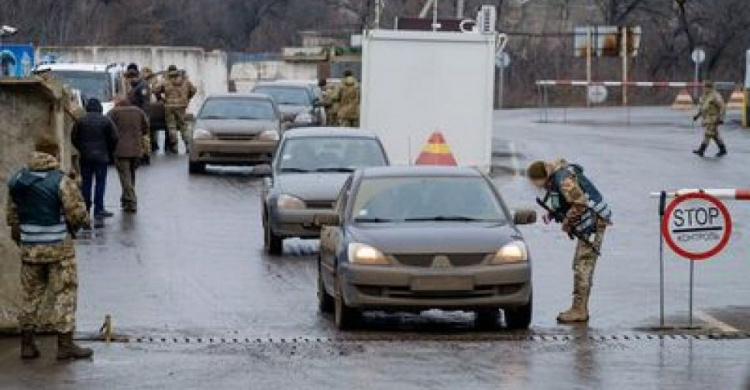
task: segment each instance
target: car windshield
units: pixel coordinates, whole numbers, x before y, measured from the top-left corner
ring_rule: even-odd
[[[276,113],[271,102],[267,100],[256,99],[222,98],[210,98],[205,103],[199,114],[199,119],[219,119],[242,120],[276,120]]]
[[[252,92],[266,94],[272,97],[277,104],[282,105],[307,106],[312,104],[309,94],[305,88],[276,86],[258,86]]]
[[[363,180],[358,189],[355,198],[352,215],[355,222],[417,222],[426,221],[455,222],[496,222],[501,223],[507,221],[499,199],[485,179],[478,177],[414,177],[388,178],[371,178]]]
[[[109,73],[105,72],[81,71],[67,71],[55,70],[50,73],[59,78],[62,83],[72,89],[79,90],[85,99],[97,98],[100,102],[110,102],[113,98],[111,84]]]
[[[365,138],[343,137],[339,138],[331,137],[303,137],[288,139],[283,143],[276,169],[281,173],[345,172],[350,172],[360,168],[386,165],[386,159],[380,143],[376,139]]]

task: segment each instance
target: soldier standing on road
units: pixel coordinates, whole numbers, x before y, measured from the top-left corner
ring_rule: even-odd
[[[150,108],[152,92],[150,84],[142,77],[137,65],[134,62],[128,65],[125,75],[127,82],[127,96],[129,101],[132,105],[141,109],[148,115]],[[142,163],[146,165],[150,164],[150,150],[152,141],[149,133],[142,138],[142,148],[143,154]]]
[[[584,176],[582,167],[562,160],[552,162],[536,161],[528,167],[528,177],[535,186],[546,191],[544,198],[539,200],[550,213],[549,217],[562,224],[562,229],[572,237],[579,238],[573,262],[574,282],[572,308],[559,314],[557,320],[562,323],[585,322],[589,319],[588,307],[594,272],[601,248],[606,228],[611,224],[611,210],[596,187]]]
[[[360,87],[352,72],[348,70],[344,72],[344,77],[336,95],[338,103],[337,118],[339,126],[346,127],[359,127],[360,101]]]
[[[138,108],[129,104],[126,98],[118,96],[115,100],[115,107],[108,114],[118,130],[118,141],[115,151],[115,163],[122,187],[121,206],[126,213],[137,213],[137,198],[135,189],[136,173],[141,157],[141,139],[149,130],[149,122],[144,112]]]
[[[694,116],[693,120],[695,121],[702,117],[702,125],[705,129],[704,139],[699,148],[693,151],[696,154],[703,158],[706,150],[712,140],[717,144],[719,151],[715,157],[721,157],[727,155],[727,150],[724,142],[719,133],[719,125],[723,124],[726,111],[725,103],[722,97],[716,90],[713,82],[709,81],[704,81],[704,91],[699,102],[699,112]]]
[[[165,110],[166,118],[169,134],[169,146],[168,150],[172,153],[177,153],[178,133],[180,134],[187,150],[189,147],[189,138],[188,129],[185,120],[186,110],[190,101],[198,91],[192,84],[175,65],[169,65],[166,80],[158,88],[154,93],[165,102]]]
[[[90,226],[90,219],[77,184],[59,170],[59,148],[55,143],[43,138],[37,141],[36,149],[27,167],[14,174],[9,183],[10,195],[6,206],[7,224],[11,227],[12,237],[21,250],[21,283],[23,294],[23,305],[19,320],[22,333],[21,354],[22,359],[35,359],[41,355],[35,341],[35,334],[47,325],[52,325],[52,329],[58,333],[58,343],[57,358],[61,360],[87,358],[93,355],[92,349],[80,347],[73,342],[78,283],[75,250],[72,238],[78,230]],[[49,312],[45,303],[48,290],[52,293],[54,301]]]
[[[336,109],[335,98],[336,90],[332,87],[328,86],[327,80],[325,78],[321,78],[318,83],[318,85],[321,90],[321,106],[325,109],[326,119],[326,125],[331,126],[336,126]]]
[[[152,117],[154,110],[154,98],[153,92],[159,87],[159,77],[149,67],[143,67],[141,73],[143,80],[145,80],[149,87],[149,106],[146,112],[151,123],[153,121]],[[158,138],[155,130],[152,125],[149,134],[150,148],[150,152],[155,152],[159,150],[158,142]]]

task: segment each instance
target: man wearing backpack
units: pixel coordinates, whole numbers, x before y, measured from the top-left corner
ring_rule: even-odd
[[[561,223],[563,231],[578,241],[573,263],[574,278],[573,301],[570,309],[558,315],[557,321],[563,323],[587,322],[589,318],[589,300],[595,267],[600,253],[606,228],[611,224],[612,212],[596,187],[584,174],[581,167],[561,159],[553,162],[537,161],[531,164],[527,171],[528,176],[534,186],[545,191],[545,196],[537,201],[550,213],[547,217]]]

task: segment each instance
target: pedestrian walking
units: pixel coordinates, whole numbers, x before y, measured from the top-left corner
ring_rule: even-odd
[[[178,134],[181,136],[187,151],[189,148],[189,133],[185,119],[187,107],[190,101],[198,91],[181,71],[174,65],[170,65],[167,72],[167,76],[165,80],[158,88],[155,92],[156,96],[165,102],[165,113],[169,136],[169,152],[177,154]]]
[[[93,98],[86,103],[86,114],[75,122],[72,130],[71,137],[74,147],[78,150],[81,176],[81,188],[86,208],[90,212],[93,204],[93,215],[97,218],[110,218],[113,214],[105,209],[104,200],[107,182],[108,165],[111,161],[118,139],[117,130],[114,124],[107,116],[103,115],[103,106],[97,99]],[[92,199],[92,187],[95,188]]]
[[[704,81],[704,90],[699,102],[699,111],[692,120],[696,121],[702,117],[702,125],[705,129],[704,138],[699,148],[693,151],[698,156],[703,157],[706,150],[712,140],[717,144],[719,151],[715,157],[722,157],[727,155],[727,148],[719,132],[719,126],[724,123],[726,111],[726,105],[721,95],[716,90],[713,81]]]
[[[93,355],[92,350],[78,346],[73,340],[77,300],[77,269],[73,237],[78,230],[90,226],[90,219],[77,184],[59,169],[59,149],[55,142],[39,139],[27,167],[20,170],[11,177],[9,184],[9,195],[6,207],[7,223],[11,229],[13,239],[21,250],[21,283],[23,298],[19,321],[22,334],[21,347],[21,359],[35,359],[41,355],[35,340],[36,333],[50,326],[58,335],[57,360],[88,358]],[[51,305],[47,300],[49,295],[53,301]]]
[[[584,174],[583,168],[575,164],[571,164],[564,160],[559,160],[552,162],[536,161],[529,166],[527,174],[534,186],[545,191],[544,197],[537,200],[549,213],[545,220],[554,220],[562,224],[562,228],[570,237],[578,240],[577,246],[573,261],[574,280],[573,299],[570,309],[558,315],[557,320],[562,323],[585,322],[589,320],[589,301],[596,263],[599,257],[606,228],[611,225],[612,215],[611,210],[596,187]]]
[[[320,105],[325,109],[326,121],[326,125],[331,126],[336,126],[336,115],[337,105],[335,101],[335,97],[336,91],[332,86],[329,86],[327,80],[324,78],[320,78],[318,84],[321,91],[321,98]]]
[[[142,76],[136,63],[132,63],[127,66],[125,74],[125,78],[127,82],[126,94],[131,105],[140,108],[148,116],[150,109],[152,92],[150,84]],[[141,163],[145,165],[150,165],[151,143],[151,136],[150,132],[142,137],[142,156]]]
[[[135,187],[136,183],[136,172],[141,159],[141,138],[150,131],[148,119],[142,110],[130,104],[126,97],[118,96],[115,100],[115,106],[108,115],[117,128],[119,138],[115,152],[115,163],[119,176],[122,189],[121,206],[126,213],[137,213],[137,199]]]
[[[346,127],[359,127],[360,109],[360,87],[358,82],[351,71],[348,70],[344,72],[344,78],[341,85],[338,90],[336,98],[338,102],[338,108],[336,113],[339,126]]]

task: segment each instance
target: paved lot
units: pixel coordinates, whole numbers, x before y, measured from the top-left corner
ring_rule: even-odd
[[[570,267],[573,245],[554,226],[536,225],[523,228],[534,258],[535,314],[531,333],[482,333],[472,330],[471,314],[430,312],[421,316],[369,315],[367,330],[347,333],[336,332],[329,318],[318,315],[315,303],[315,241],[287,240],[284,257],[269,257],[263,254],[259,204],[262,181],[245,170],[220,169],[203,176],[188,176],[185,156],[158,156],[153,165],[138,171],[139,215],[116,217],[79,243],[81,283],[78,329],[82,336],[99,329],[105,314],[112,314],[116,332],[131,336],[130,344],[95,344],[96,360],[65,365],[52,362],[52,340],[47,341],[44,360],[25,364],[17,360],[17,339],[0,340],[0,388],[240,388],[483,388],[596,389],[661,388],[665,389],[744,388],[750,362],[750,339],[720,340],[679,336],[731,331],[750,332],[750,264],[746,247],[750,204],[729,203],[736,224],[731,246],[718,258],[698,265],[696,283],[697,331],[670,330],[666,339],[654,338],[649,328],[658,325],[658,221],[656,201],[647,198],[650,191],[684,187],[744,187],[750,178],[744,167],[750,165],[750,133],[730,124],[725,133],[731,152],[725,160],[699,159],[689,152],[700,140],[700,130],[692,128],[687,115],[655,107],[626,111],[616,109],[553,111],[545,124],[535,110],[510,110],[496,116],[495,180],[510,207],[533,207],[536,194],[519,173],[533,159],[563,156],[582,164],[610,201],[615,212],[615,226],[609,232],[595,282],[590,328],[558,326],[553,318],[569,304],[572,278]],[[667,252],[667,323],[678,328],[687,324],[688,263]],[[113,170],[107,204],[116,209],[119,190]]]

